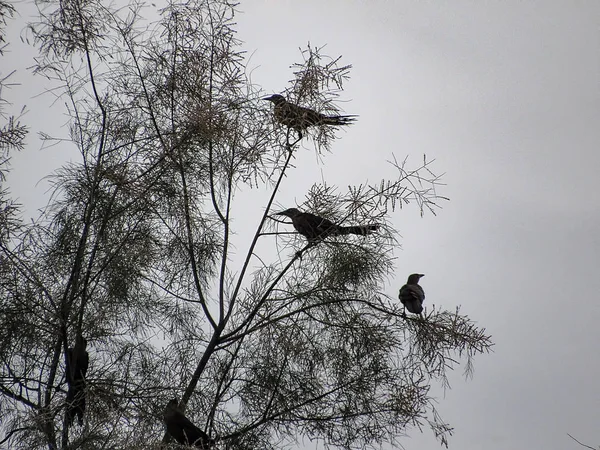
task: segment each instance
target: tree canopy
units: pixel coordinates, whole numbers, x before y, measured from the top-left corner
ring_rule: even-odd
[[[444,197],[437,193],[441,183],[428,159],[411,168],[408,158],[393,163],[398,177],[341,189],[323,183],[313,185],[298,208],[345,226],[378,223],[377,231],[368,235],[327,236],[318,243],[308,241],[277,213],[277,195],[296,158],[306,157],[296,133],[274,120],[270,103],[261,101],[266,92],[251,82],[242,44],[235,32],[236,5],[226,1],[194,0],[166,5],[156,20],[147,19],[142,3],[131,2],[119,8],[98,0],[38,1],[39,21],[28,28],[40,53],[35,71],[55,83],[69,118],[70,141],[58,143],[76,148],[79,157],[51,175],[54,191],[45,211],[32,223],[23,223],[8,191],[2,190],[0,249],[0,359],[0,442],[13,448],[84,449],[143,449],[171,446],[162,418],[165,406],[176,396],[189,419],[216,441],[217,449],[274,449],[309,437],[334,448],[364,448],[400,441],[402,436],[427,424],[446,446],[453,428],[438,416],[430,390],[434,383],[445,385],[447,374],[461,360],[470,374],[473,356],[491,349],[490,337],[461,312],[429,307],[422,317],[406,314],[397,298],[385,293],[387,280],[394,275],[398,236],[391,219],[396,213],[434,214]],[[352,67],[309,46],[301,52],[284,95],[290,102],[330,115],[341,114],[336,102]],[[87,403],[83,427],[66,425],[66,357],[78,338],[86,338],[89,361],[85,386]],[[305,138],[324,159],[341,145],[336,128],[327,124],[310,127]],[[10,118],[0,135],[3,171],[8,169],[8,152],[23,147],[25,129]],[[268,192],[264,205],[250,208],[235,199],[239,191]],[[22,129],[21,136],[5,145],[6,130]]]

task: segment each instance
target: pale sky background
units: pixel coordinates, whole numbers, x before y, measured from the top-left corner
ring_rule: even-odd
[[[451,198],[437,216],[420,217],[415,208],[395,213],[393,219],[403,239],[397,262],[397,279],[390,282],[389,293],[393,296],[410,272],[426,273],[422,283],[430,302],[452,310],[457,306],[494,336],[494,353],[476,358],[474,379],[465,381],[459,368],[451,380],[453,388],[440,396],[439,411],[456,429],[449,448],[462,450],[581,449],[566,433],[590,445],[600,446],[600,201],[598,197],[600,161],[600,0],[528,1],[332,1],[328,0],[262,1],[254,0],[241,3],[237,34],[251,54],[252,79],[269,93],[283,91],[292,75],[289,65],[299,60],[299,47],[327,45],[324,52],[354,66],[343,96],[345,112],[361,115],[357,123],[339,134],[330,154],[319,164],[308,141],[297,160],[297,168],[284,187],[278,202],[301,202],[309,185],[322,179],[341,187],[394,175],[385,162],[393,153],[400,159],[409,154],[416,165],[424,155],[436,159],[434,167],[448,185],[439,192]],[[30,211],[45,204],[46,183],[31,187],[68,156],[58,147],[40,150],[32,134],[27,150],[16,156],[9,184]],[[35,131],[54,132],[63,122],[44,105],[49,99],[32,98],[42,90],[37,84],[28,89],[14,89],[8,97],[15,103],[30,105],[25,119]],[[430,431],[411,430],[402,443],[407,450],[440,448]],[[14,39],[6,62],[29,66],[32,59]],[[14,36],[22,25],[23,18],[9,24]],[[21,69],[18,77],[26,85],[30,79]]]

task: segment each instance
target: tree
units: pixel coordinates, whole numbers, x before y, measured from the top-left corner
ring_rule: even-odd
[[[577,439],[568,433],[567,434],[570,438],[576,442],[581,446],[585,448],[591,449],[592,450],[596,450],[595,448],[581,442]]]
[[[16,218],[18,214],[18,204],[10,199],[9,193],[4,184],[6,180],[5,176],[10,164],[10,152],[24,148],[24,141],[28,131],[27,127],[21,122],[20,117],[4,113],[4,109],[8,104],[4,96],[4,90],[12,87],[11,78],[14,72],[11,72],[7,74],[0,72],[0,186],[0,241],[8,239],[10,234],[18,225]],[[6,24],[8,19],[14,17],[15,9],[11,4],[0,0],[0,59],[3,55],[7,45],[4,33]],[[23,114],[24,108],[21,111]]]
[[[41,52],[37,71],[62,86],[70,121],[70,142],[59,142],[77,149],[80,160],[66,165],[53,176],[55,191],[45,212],[33,224],[24,224],[2,244],[0,328],[9,330],[0,345],[3,440],[15,448],[160,448],[169,441],[162,419],[166,404],[177,396],[183,413],[223,449],[274,448],[304,436],[341,448],[361,448],[398,440],[409,428],[428,423],[444,445],[453,429],[437,415],[429,390],[433,382],[443,383],[460,356],[470,374],[472,357],[491,348],[490,337],[459,312],[432,308],[422,318],[406,317],[398,300],[383,293],[383,282],[393,274],[397,233],[390,224],[390,214],[411,203],[422,213],[437,210],[439,180],[427,160],[410,170],[407,160],[395,164],[398,178],[352,187],[345,193],[325,184],[315,184],[300,207],[341,224],[379,223],[379,231],[368,236],[333,236],[311,244],[272,217],[278,189],[300,154],[295,133],[276,123],[260,89],[250,82],[234,27],[235,6],[225,1],[194,0],[165,6],[156,24],[144,20],[141,2],[117,10],[97,1],[40,2],[40,21],[29,28]],[[304,52],[285,95],[290,101],[333,115],[340,114],[335,103],[351,68],[309,46]],[[83,428],[67,426],[65,361],[69,348],[81,337],[87,339],[86,409]],[[320,155],[334,150],[335,129],[324,125],[308,131]],[[269,190],[263,209],[250,211],[235,200],[241,189]]]

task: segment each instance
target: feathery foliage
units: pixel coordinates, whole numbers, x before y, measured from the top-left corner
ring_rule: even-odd
[[[144,19],[142,2],[119,8],[97,0],[39,0],[40,21],[29,27],[40,53],[36,71],[61,86],[70,126],[70,147],[79,155],[52,176],[54,191],[46,211],[34,222],[3,227],[0,251],[0,348],[0,416],[3,446],[32,449],[145,449],[169,446],[162,419],[164,405],[178,395],[188,417],[217,441],[218,449],[273,449],[306,438],[319,440],[333,448],[366,448],[397,441],[412,428],[428,423],[444,444],[453,430],[437,414],[430,392],[431,383],[442,381],[459,358],[466,359],[469,372],[472,356],[490,350],[490,336],[457,311],[431,310],[423,319],[406,317],[397,301],[383,291],[394,270],[394,251],[399,245],[390,217],[403,206],[415,205],[418,214],[438,209],[440,180],[427,160],[415,168],[395,162],[398,178],[350,187],[346,193],[325,184],[313,186],[300,207],[342,224],[380,223],[380,231],[367,236],[337,236],[311,246],[270,217],[277,195],[300,145],[292,133],[274,122],[261,90],[250,82],[241,43],[235,32],[236,5],[225,1],[194,0],[168,3],[155,23]],[[321,49],[309,47],[303,52],[286,95],[299,103],[329,114],[340,113],[335,104],[351,67],[321,54]],[[86,386],[87,406],[83,428],[65,426],[65,354],[79,334],[87,338],[90,361]],[[270,189],[270,196],[253,218],[235,199],[237,192],[258,187]],[[335,129],[323,125],[310,135],[321,155],[336,148]],[[4,207],[3,224],[16,218]],[[244,232],[255,226],[247,243]]]

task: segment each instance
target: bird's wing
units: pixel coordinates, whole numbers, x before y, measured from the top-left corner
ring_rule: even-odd
[[[423,310],[422,302],[416,299],[414,299],[414,300],[403,303],[407,310],[412,313],[417,314],[421,314]]]
[[[305,213],[303,219],[310,229],[311,233],[310,234],[316,237],[324,237],[325,235],[334,234],[339,231],[339,227],[328,219],[309,213]]]
[[[422,302],[425,297],[424,292],[421,286],[413,284],[405,284],[400,290],[399,297],[402,302],[413,300],[418,300]]]
[[[324,123],[327,117],[309,108],[298,106],[288,102],[274,106],[274,112],[275,118],[282,124],[295,129],[301,130],[305,130],[306,128]]]
[[[202,430],[195,425],[186,417],[181,413],[179,411],[176,417],[177,422],[187,437],[189,443],[194,443],[200,440],[203,441],[208,441],[208,435]]]
[[[298,107],[298,115],[301,119],[304,128],[311,126],[319,125],[324,123],[327,117],[326,116],[315,111],[311,109],[303,107]]]
[[[82,349],[78,357],[78,370],[81,374],[82,378],[85,378],[88,369],[89,363],[89,356],[88,352]]]
[[[290,103],[286,102],[286,103],[275,105],[274,111],[274,115],[277,121],[284,125],[288,127],[299,129],[303,129],[302,115],[299,107]]]
[[[67,382],[70,383],[73,381],[73,368],[74,370],[73,361],[73,348],[69,348],[67,349],[66,358],[66,364],[65,371]]]
[[[423,289],[419,285],[415,284],[405,284],[400,290],[399,295],[399,299],[409,312],[416,314],[420,314],[423,310],[423,306],[424,294]]]

